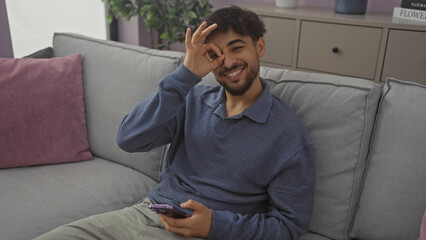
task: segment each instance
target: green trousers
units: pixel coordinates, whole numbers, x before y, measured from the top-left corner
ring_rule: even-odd
[[[88,240],[96,239],[105,240],[113,239],[118,240],[150,240],[183,239],[189,239],[194,240],[200,238],[186,238],[177,234],[172,233],[165,230],[163,225],[160,220],[158,214],[150,210],[148,207],[151,202],[149,199],[144,199],[142,202],[126,208],[119,210],[89,217],[72,223],[61,226],[51,231],[36,238],[36,240]]]

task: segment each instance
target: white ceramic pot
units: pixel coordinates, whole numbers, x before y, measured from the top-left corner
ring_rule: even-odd
[[[296,8],[297,6],[297,0],[275,0],[276,6],[282,8]]]

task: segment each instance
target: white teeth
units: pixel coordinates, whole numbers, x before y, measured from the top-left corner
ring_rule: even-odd
[[[227,76],[233,77],[239,74],[242,70],[238,70],[240,71],[237,71],[227,74]]]

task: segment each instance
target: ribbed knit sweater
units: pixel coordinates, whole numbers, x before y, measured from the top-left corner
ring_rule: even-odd
[[[148,196],[154,203],[166,203],[179,207],[180,203],[192,199],[202,203],[212,210],[213,216],[209,239],[296,239],[307,230],[312,212],[314,185],[314,150],[303,124],[285,102],[271,94],[263,80],[264,90],[262,94],[253,104],[237,116],[225,117],[225,95],[222,86],[212,87],[196,85],[202,80],[182,65],[175,72],[167,76],[160,82],[158,92],[138,104],[135,109],[124,118],[117,136],[117,143],[123,149],[130,152],[147,151],[166,144],[171,143],[167,158],[167,166],[160,176],[160,183]]]

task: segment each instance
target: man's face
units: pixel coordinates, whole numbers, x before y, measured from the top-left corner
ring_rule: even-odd
[[[237,34],[234,31],[230,30],[225,33],[219,32],[208,42],[214,44],[218,47],[225,58],[221,66],[214,70],[213,72],[217,80],[224,88],[227,92],[234,96],[242,96],[252,85],[253,81],[259,78],[259,57],[263,57],[265,48],[263,37],[254,43],[250,37]],[[208,53],[211,58],[216,57],[214,52],[212,51]]]

